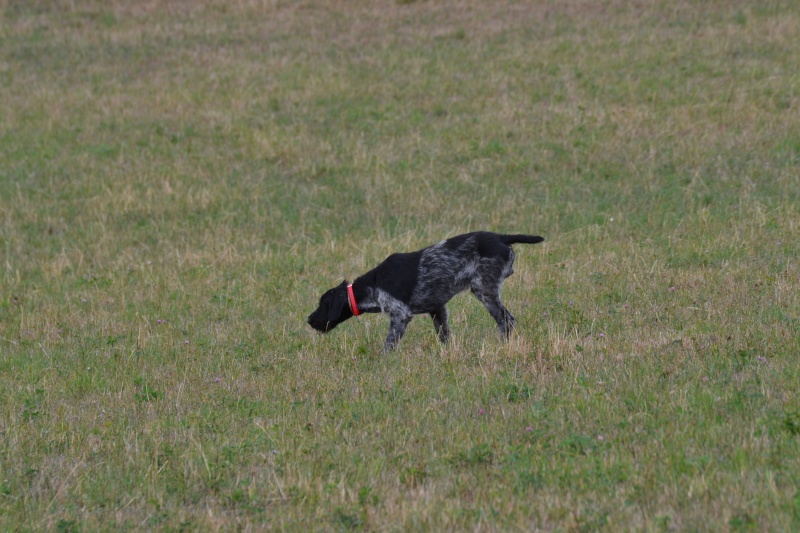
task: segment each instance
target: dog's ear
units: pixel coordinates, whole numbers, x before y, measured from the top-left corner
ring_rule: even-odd
[[[347,282],[346,280],[336,288],[333,293],[333,298],[328,309],[328,323],[337,323],[341,320],[344,308],[348,306]]]

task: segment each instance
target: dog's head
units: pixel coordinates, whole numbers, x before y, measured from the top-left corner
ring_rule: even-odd
[[[337,325],[354,316],[349,306],[347,288],[348,282],[344,281],[339,285],[325,292],[320,299],[318,308],[309,316],[307,321],[313,328],[322,333],[327,333],[337,326]]]

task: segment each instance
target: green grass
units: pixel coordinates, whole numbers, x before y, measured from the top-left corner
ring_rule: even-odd
[[[664,1],[408,2],[10,2],[0,7],[0,530],[513,530],[786,531],[800,528],[800,240],[799,6],[796,2]],[[386,317],[366,316],[319,337],[304,324],[321,293],[342,278],[353,279],[394,251],[408,251],[475,229],[544,234],[544,245],[517,247],[516,274],[505,284],[505,302],[518,318],[518,334],[504,345],[487,313],[468,295],[451,301],[453,342],[440,348],[429,321],[417,318],[396,352],[381,356]]]

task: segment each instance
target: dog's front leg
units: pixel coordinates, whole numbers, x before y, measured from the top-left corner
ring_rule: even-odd
[[[412,315],[410,314],[390,314],[390,322],[389,331],[384,346],[384,353],[393,350],[404,334],[408,323],[412,320]]]
[[[442,344],[447,343],[450,333],[448,322],[448,313],[445,306],[442,306],[429,313],[433,320],[435,330]]]

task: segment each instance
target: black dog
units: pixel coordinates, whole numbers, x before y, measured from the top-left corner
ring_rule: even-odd
[[[469,288],[495,320],[503,337],[507,338],[515,324],[515,318],[505,307],[499,297],[503,280],[513,273],[514,253],[510,245],[516,243],[538,243],[544,241],[543,237],[528,235],[504,235],[488,232],[473,232],[448,239],[416,252],[392,254],[379,265],[350,284],[346,280],[320,297],[319,307],[308,317],[308,324],[324,334],[351,317],[366,312],[371,313],[384,312],[390,315],[390,328],[384,347],[385,352],[394,349],[414,314],[429,313],[440,340],[444,343],[449,337],[448,315],[445,305],[453,296]]]

